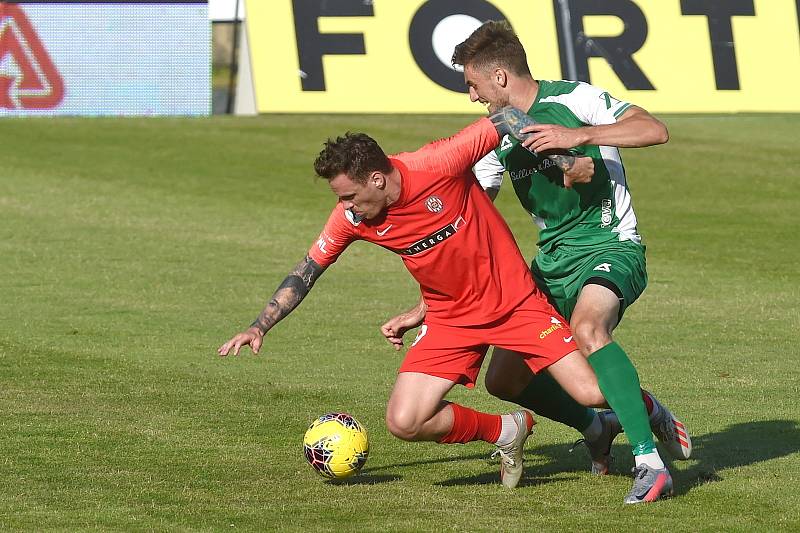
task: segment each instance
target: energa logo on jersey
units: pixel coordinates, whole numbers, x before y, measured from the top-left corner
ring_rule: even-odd
[[[64,85],[63,80],[23,10],[19,6],[0,3],[0,109],[24,110],[51,109],[55,107],[64,99]]]

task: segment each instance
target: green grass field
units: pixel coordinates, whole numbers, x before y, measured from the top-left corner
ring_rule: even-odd
[[[254,319],[268,297],[317,236],[335,199],[324,181],[314,180],[311,164],[324,138],[350,130],[368,131],[390,151],[408,150],[466,125],[470,117],[296,116],[194,119],[3,119],[0,124],[3,152],[0,206],[0,530],[252,530],[721,531],[800,530],[800,360],[799,115],[665,117],[673,138],[667,146],[623,152],[641,227],[648,246],[650,285],[616,333],[636,363],[643,382],[685,421],[694,435],[695,458],[672,466],[677,496],[648,506],[623,507],[632,461],[624,437],[615,443],[613,476],[592,478],[584,451],[567,452],[577,433],[543,419],[528,444],[525,478],[515,492],[501,488],[489,445],[446,446],[398,441],[384,427],[384,406],[402,356],[389,348],[378,331],[382,321],[415,302],[418,292],[396,255],[358,242],[322,278],[298,310],[269,334],[260,356],[217,357],[215,348]],[[314,417],[332,410],[350,411],[369,428],[372,454],[362,474],[348,483],[325,483],[303,462],[301,436]],[[497,199],[527,258],[535,252],[533,227],[509,188]],[[512,407],[490,397],[480,385],[473,392],[458,387],[450,398],[485,411],[507,411]]]

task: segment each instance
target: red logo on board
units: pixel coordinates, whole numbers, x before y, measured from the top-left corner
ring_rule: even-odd
[[[50,109],[55,107],[62,101],[64,94],[64,82],[23,10],[18,6],[0,3],[0,109]]]

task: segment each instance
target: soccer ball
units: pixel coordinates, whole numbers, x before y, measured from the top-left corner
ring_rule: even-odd
[[[359,471],[367,460],[369,449],[368,438],[365,428],[351,415],[344,413],[328,413],[315,420],[309,427],[305,434],[303,444],[305,458],[314,470],[323,477],[331,479],[343,479],[351,476]]]

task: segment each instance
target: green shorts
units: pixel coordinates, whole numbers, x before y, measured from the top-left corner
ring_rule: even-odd
[[[620,299],[619,319],[624,312],[642,293],[647,285],[645,246],[629,241],[614,241],[598,246],[577,246],[563,245],[548,254],[540,252],[535,257],[531,266],[531,271],[538,286],[547,295],[551,302],[562,315],[569,320],[576,304],[581,289],[588,283],[603,285],[613,291]]]

